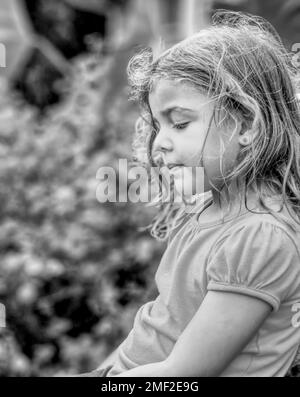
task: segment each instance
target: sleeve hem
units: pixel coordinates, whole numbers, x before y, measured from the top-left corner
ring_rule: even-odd
[[[268,303],[272,306],[273,311],[276,312],[279,308],[280,304],[280,300],[274,296],[264,291],[259,290],[245,286],[246,285],[231,284],[220,282],[210,281],[208,285],[207,290],[218,291],[232,292],[250,296],[260,299]]]

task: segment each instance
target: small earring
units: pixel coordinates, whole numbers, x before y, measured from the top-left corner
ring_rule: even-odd
[[[249,137],[245,136],[244,136],[240,138],[240,145],[241,143],[244,147],[245,146],[249,145],[250,141]]]

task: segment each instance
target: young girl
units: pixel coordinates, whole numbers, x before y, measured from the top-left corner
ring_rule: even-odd
[[[129,65],[129,76],[135,98],[140,101],[145,118],[151,122],[152,131],[148,140],[150,163],[155,166],[157,154],[174,173],[181,167],[204,167],[204,191],[211,193],[201,211],[180,212],[172,203],[161,205],[161,211],[153,225],[152,232],[157,236],[168,238],[168,245],[155,276],[159,293],[156,299],[143,305],[137,312],[132,330],[118,349],[114,365],[107,370],[106,376],[139,377],[228,376],[284,376],[294,360],[300,340],[300,328],[297,319],[300,297],[300,113],[296,95],[296,73],[284,48],[274,29],[263,19],[239,13],[218,13],[214,17],[212,26],[170,48],[154,61],[146,51],[134,57]]]

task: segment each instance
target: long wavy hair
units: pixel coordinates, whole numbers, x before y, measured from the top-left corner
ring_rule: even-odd
[[[151,49],[142,50],[131,59],[128,65],[128,75],[131,91],[131,99],[138,101],[141,109],[141,118],[137,121],[134,145],[134,153],[145,153],[148,166],[157,167],[162,163],[153,157],[153,145],[157,132],[152,117],[148,97],[158,79],[166,79],[190,85],[217,102],[213,117],[215,122],[224,121],[224,110],[226,115],[225,121],[243,119],[248,128],[258,131],[251,144],[241,148],[235,165],[231,172],[223,176],[227,187],[233,179],[243,181],[244,200],[247,209],[246,193],[250,185],[256,191],[259,202],[266,211],[277,216],[264,200],[265,196],[278,195],[282,196],[282,205],[286,205],[293,220],[300,224],[300,109],[296,94],[299,87],[299,76],[297,68],[292,64],[292,54],[285,49],[279,36],[272,25],[262,18],[243,13],[220,10],[213,15],[211,26],[184,40],[163,52],[155,60]],[[155,201],[158,206],[158,213],[150,226],[152,235],[159,239],[166,239],[171,231],[184,216],[184,210],[175,206],[172,202]],[[293,227],[292,223],[288,222],[289,226]]]

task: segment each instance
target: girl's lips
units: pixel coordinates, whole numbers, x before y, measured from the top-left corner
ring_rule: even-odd
[[[172,165],[172,166],[168,168],[170,174],[174,176],[177,179],[182,179],[187,176],[186,172],[184,175],[185,170],[184,167],[186,166],[179,164],[175,164],[177,165]]]
[[[170,169],[177,167],[181,167],[185,165],[183,164],[178,164],[170,163],[172,164],[167,164],[167,167]]]

